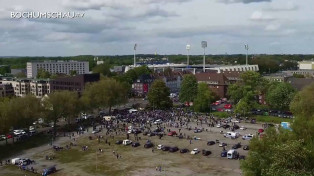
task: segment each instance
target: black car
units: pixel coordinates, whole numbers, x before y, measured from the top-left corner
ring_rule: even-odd
[[[203,156],[207,156],[211,154],[213,152],[206,150],[202,150],[202,154]]]
[[[234,125],[233,128],[236,130],[240,128],[238,125]]]
[[[200,129],[196,129],[195,128],[194,133],[199,133],[203,131]]]
[[[144,146],[144,148],[149,148],[153,147],[153,144],[151,143],[146,143]]]
[[[153,132],[151,133],[146,134],[149,136],[153,136],[157,135]]]
[[[122,144],[124,142],[122,140],[118,140],[117,139],[116,144]]]
[[[232,149],[236,149],[241,148],[241,143],[238,143],[234,145],[233,144]]]
[[[169,152],[175,152],[179,150],[179,148],[177,147],[171,147],[169,150]]]
[[[226,124],[222,126],[224,129],[229,128],[231,126]]]
[[[207,145],[214,145],[216,143],[213,141],[209,141],[208,140]]]
[[[140,146],[140,143],[138,142],[133,142],[132,145],[132,147],[136,147]]]
[[[46,169],[44,169],[43,175],[49,175],[56,172],[57,171],[55,166],[51,166],[53,167],[50,167]]]
[[[243,150],[249,150],[249,146],[248,145],[244,145],[243,148]]]
[[[183,135],[180,135],[176,137],[180,138],[178,139],[183,139]]]
[[[163,146],[161,149],[161,150],[166,151],[167,151],[171,148],[168,146]]]
[[[186,149],[182,149],[181,148],[180,153],[186,153],[190,150]]]

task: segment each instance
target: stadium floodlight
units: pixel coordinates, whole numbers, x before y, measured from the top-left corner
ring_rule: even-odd
[[[137,44],[135,42],[134,47],[134,67],[136,67],[136,52]]]
[[[245,50],[247,51],[246,54],[246,65],[248,65],[248,52],[249,48],[248,44],[245,44]]]
[[[201,43],[203,50],[204,48],[203,62],[203,72],[205,72],[205,49],[207,46],[207,41],[202,41]]]
[[[189,50],[191,49],[191,45],[189,44],[186,45],[187,55],[187,68],[189,65]]]

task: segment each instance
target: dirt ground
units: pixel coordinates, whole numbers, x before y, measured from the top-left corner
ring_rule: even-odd
[[[236,176],[241,175],[240,164],[239,160],[231,160],[219,157],[222,150],[217,144],[207,147],[207,141],[218,139],[221,142],[228,143],[227,150],[231,149],[232,145],[241,142],[242,145],[247,145],[249,141],[245,141],[240,138],[236,139],[225,138],[220,132],[221,130],[225,132],[230,131],[220,128],[203,126],[199,125],[198,128],[203,128],[208,130],[200,133],[195,133],[182,128],[181,132],[193,137],[194,136],[201,138],[200,140],[192,140],[191,145],[189,140],[185,139],[180,139],[176,137],[166,136],[160,139],[156,136],[150,137],[139,134],[141,146],[134,148],[130,146],[117,145],[114,141],[119,140],[127,139],[125,134],[118,135],[113,138],[106,136],[104,132],[96,134],[104,137],[99,144],[94,134],[91,134],[91,128],[88,133],[75,136],[77,146],[73,146],[70,150],[54,151],[50,145],[45,145],[25,151],[20,155],[15,157],[33,159],[37,162],[31,166],[41,173],[44,168],[55,165],[58,171],[52,175],[59,176],[69,176],[110,175],[147,176],[156,175],[185,176],[200,175],[207,176],[211,175],[220,176]],[[200,153],[196,155],[191,155],[190,152],[183,154],[178,151],[174,153],[155,149],[158,144],[173,146],[180,148],[186,148],[191,151],[195,148],[211,150],[212,154],[208,156],[204,156]],[[0,167],[0,175],[32,175],[26,171],[20,171],[17,166],[14,170],[14,166]],[[262,128],[261,124],[240,123],[237,125],[247,127],[247,130],[237,130],[242,135],[251,133],[256,134],[257,129]],[[53,144],[64,147],[74,140],[67,137],[60,137]],[[155,144],[154,151],[143,147],[146,140],[150,140]],[[241,147],[238,151],[241,155],[248,155]],[[45,160],[46,155],[56,157],[52,160]],[[87,151],[82,151],[82,146],[89,146]],[[113,154],[113,150],[117,154],[121,155],[119,159]],[[134,135],[130,134],[130,140],[135,141]],[[87,136],[94,136],[93,140],[89,140]],[[196,127],[196,123],[191,123],[192,128]],[[178,128],[170,128],[170,129],[178,132]],[[156,170],[156,167],[161,167],[161,171]],[[110,145],[105,143],[106,138]],[[101,148],[103,152],[99,152]]]

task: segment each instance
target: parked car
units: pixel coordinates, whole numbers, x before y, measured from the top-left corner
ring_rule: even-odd
[[[236,143],[238,144],[234,144],[232,147],[232,149],[236,149],[241,148],[241,143]]]
[[[195,128],[194,133],[199,133],[203,131],[200,129],[196,129]]]
[[[4,135],[0,135],[0,141],[5,140],[6,140],[6,136]]]
[[[252,134],[247,134],[241,137],[243,138],[241,139],[246,140],[250,140],[255,136]]]
[[[227,157],[227,151],[225,150],[221,152],[221,157]]]
[[[138,142],[134,142],[133,144],[132,142],[132,147],[136,147],[140,146],[140,143]]]
[[[233,150],[229,150],[227,153],[227,158],[230,159],[238,159],[239,155],[239,154],[236,150],[232,149]]]
[[[235,132],[226,132],[228,133],[224,134],[224,137],[235,138],[239,137],[239,133]]]
[[[162,149],[164,145],[160,144],[157,146],[158,151],[159,150],[161,150]]]
[[[177,147],[171,147],[169,150],[169,152],[175,152],[179,150],[179,148]]]
[[[232,107],[232,105],[230,104],[225,104],[224,107],[226,109],[231,109]]]
[[[211,154],[213,152],[206,150],[202,150],[202,154],[203,156],[207,156]]]
[[[264,129],[258,129],[258,130],[259,133],[263,133],[264,131]]]
[[[228,145],[225,143],[219,143],[219,147],[223,147]]]
[[[207,145],[214,145],[215,143],[215,141],[209,141],[208,140]]]
[[[244,145],[243,148],[243,150],[249,150],[249,146],[248,145]]]
[[[154,146],[151,142],[147,142],[144,146],[144,148],[150,148]]]
[[[116,144],[122,144],[124,142],[122,140],[118,140],[117,139]]]
[[[217,128],[221,128],[221,124],[217,124],[216,128],[217,126]]]
[[[128,145],[132,144],[132,141],[127,139],[122,141],[124,142],[122,144],[124,145]]]
[[[191,153],[192,154],[194,155],[199,153],[200,152],[198,148],[196,148],[192,150]]]
[[[163,146],[161,149],[161,150],[166,151],[167,151],[171,148],[168,146]]]
[[[98,129],[96,129],[92,131],[92,134],[96,134],[100,132],[102,130]]]
[[[8,134],[7,133],[6,138],[9,139],[13,138],[13,135],[12,134]]]
[[[53,167],[50,167],[46,169],[43,170],[45,171],[41,174],[44,176],[46,176],[56,172],[57,171],[55,166],[51,166]]]
[[[180,152],[181,153],[186,153],[190,150],[183,148],[185,149],[181,149]]]
[[[240,130],[246,130],[247,128],[243,126],[242,127],[241,125]]]
[[[168,136],[172,136],[177,135],[176,131],[172,131],[168,133]]]
[[[225,130],[226,129],[230,127],[230,125],[226,124],[222,126]]]
[[[157,135],[153,132],[149,133],[148,132],[147,136],[153,136]]]

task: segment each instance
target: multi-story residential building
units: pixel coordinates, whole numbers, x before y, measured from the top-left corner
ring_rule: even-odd
[[[133,93],[138,96],[145,96],[147,94],[152,83],[155,79],[153,75],[143,75],[139,77],[140,78],[136,80],[132,85]]]
[[[302,62],[298,62],[299,68],[301,70],[314,70],[314,61],[300,61]]]
[[[85,61],[45,61],[43,62],[27,62],[27,78],[32,78],[36,77],[39,70],[42,69],[52,74],[70,74],[72,70],[73,71],[76,71],[77,74],[88,74],[89,72],[89,62]]]
[[[80,95],[85,88],[86,83],[96,82],[100,80],[100,74],[98,73],[94,73],[96,74],[87,74],[79,75],[68,77],[64,77],[55,79],[50,81],[50,92],[58,91],[61,90],[77,91]]]
[[[14,96],[14,92],[13,88],[11,84],[0,84],[0,97],[3,97]]]
[[[31,80],[30,85],[30,93],[38,98],[40,98],[44,96],[45,95],[50,93],[50,84],[49,79],[47,80],[37,80],[33,79],[35,80]]]
[[[171,93],[178,93],[180,91],[182,80],[183,82],[183,76],[186,74],[192,74],[191,72],[187,71],[172,71],[168,73],[160,72],[155,74],[155,79],[160,79],[164,81],[166,85],[170,90]]]

